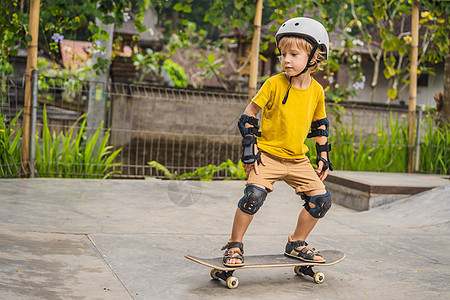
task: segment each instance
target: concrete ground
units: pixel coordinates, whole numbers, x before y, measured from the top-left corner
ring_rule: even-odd
[[[359,212],[335,205],[309,236],[309,245],[319,250],[336,249],[347,253],[347,258],[335,266],[315,268],[325,273],[326,279],[322,285],[314,284],[311,278],[296,276],[291,268],[276,268],[236,271],[235,275],[241,282],[236,290],[227,289],[223,281],[211,280],[208,268],[184,259],[184,254],[206,257],[221,256],[220,248],[228,239],[237,200],[241,197],[244,185],[243,181],[181,182],[154,180],[61,180],[38,179],[34,180],[0,180],[0,299],[230,299],[238,297],[242,299],[450,299],[450,184],[364,212]],[[302,204],[299,197],[284,182],[278,182],[251,225],[244,241],[247,254],[269,254],[282,253],[288,236],[292,231]]]

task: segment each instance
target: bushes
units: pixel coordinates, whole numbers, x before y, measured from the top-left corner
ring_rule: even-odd
[[[386,127],[380,122],[373,130],[372,134],[364,135],[355,128],[355,124],[343,125],[339,117],[331,130],[330,140],[332,144],[332,150],[330,154],[331,161],[335,170],[361,171],[390,172],[406,173],[408,169],[409,152],[408,145],[408,126],[406,122],[400,122],[391,115]],[[435,174],[449,174],[450,162],[450,123],[443,127],[434,126],[432,115],[423,120],[420,127],[423,132],[420,147],[419,172]],[[243,170],[241,161],[235,164],[229,160],[219,166],[211,165],[199,168],[195,172],[178,175],[170,173],[168,169],[155,161],[148,163],[163,173],[166,178],[173,179],[193,178],[210,181],[215,173],[225,169],[229,172],[233,170],[234,175],[228,174],[228,178],[239,179],[245,179],[246,175]],[[314,166],[316,157],[315,140],[311,138],[305,141],[310,150],[307,154]]]
[[[364,171],[389,172],[407,172],[408,168],[409,153],[408,144],[409,139],[408,134],[408,126],[406,122],[401,123],[391,116],[386,127],[380,121],[378,126],[374,129],[372,134],[364,136],[355,129],[355,124],[344,126],[339,120],[330,133],[330,139],[332,143],[332,150],[329,154],[335,170]],[[449,174],[450,162],[450,123],[443,127],[434,126],[432,115],[424,119],[420,127],[423,132],[420,147],[419,168],[419,172],[423,173],[442,174]],[[312,162],[315,162],[316,152],[315,154],[314,139],[309,139],[306,144],[310,149],[309,154]]]
[[[108,142],[110,135],[110,130],[106,131],[101,139],[101,132],[104,124],[100,125],[95,134],[86,140],[86,115],[81,116],[68,132],[57,135],[49,131],[46,109],[44,105],[43,118],[42,141],[42,146],[39,145],[38,139],[36,139],[36,148],[35,173],[36,177],[79,178],[106,178],[112,175],[114,167],[120,164],[113,162],[121,149],[112,152],[112,146],[108,146]],[[13,177],[17,177],[21,176],[19,167],[21,159],[20,150],[21,146],[20,139],[22,132],[21,128],[12,138],[13,128],[20,115],[19,113],[7,128],[4,123],[5,117],[0,117],[0,177],[4,178]],[[77,125],[81,122],[80,126]]]
[[[96,133],[87,140],[86,135],[86,119],[84,115],[65,133],[51,133],[48,127],[46,110],[44,106],[44,124],[42,132],[42,146],[36,141],[36,177],[85,178],[106,178],[111,176],[114,169],[118,164],[113,162],[122,149],[114,151],[108,144],[110,133],[109,129],[101,139],[102,125],[98,128]],[[373,130],[372,134],[364,135],[358,131],[354,123],[350,125],[344,125],[338,117],[332,126],[330,139],[332,144],[331,159],[335,170],[390,172],[406,172],[409,158],[407,126],[406,122],[399,122],[392,115],[386,126],[380,122]],[[420,147],[420,156],[419,173],[450,174],[450,124],[440,127],[434,126],[433,117],[429,116],[423,120],[421,126],[422,135]],[[21,115],[21,111],[8,125],[5,116],[0,115],[0,178],[21,177],[21,146],[20,139],[23,131],[17,128],[17,121]],[[236,163],[228,160],[218,166],[210,165],[199,168],[192,173],[174,174],[162,165],[155,162],[148,163],[160,171],[159,175],[173,179],[197,179],[210,180],[217,177],[235,179],[244,179],[246,175],[240,161]],[[315,162],[315,152],[314,139],[309,139],[305,142],[310,149],[308,155],[313,163]]]
[[[450,122],[440,127],[433,127],[433,119],[430,117],[424,120],[425,126],[425,131],[420,148],[420,155],[419,170],[422,172],[436,174],[450,174]]]
[[[0,178],[4,178],[19,177],[20,175],[21,151],[20,138],[22,134],[22,129],[15,131],[16,123],[22,112],[21,110],[14,119],[7,126],[6,120],[6,116],[2,115],[0,109]]]

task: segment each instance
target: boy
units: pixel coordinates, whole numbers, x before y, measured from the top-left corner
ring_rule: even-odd
[[[304,207],[300,213],[294,233],[289,237],[284,254],[304,261],[325,262],[323,258],[312,249],[307,248],[305,240],[316,224],[319,218],[322,218],[331,207],[331,198],[322,181],[326,178],[329,170],[333,170],[328,156],[332,146],[327,142],[328,130],[328,123],[325,112],[324,93],[322,86],[311,77],[311,73],[317,69],[320,62],[328,58],[329,44],[327,31],[321,23],[309,18],[298,17],[286,21],[276,33],[276,42],[281,54],[280,59],[284,72],[268,79],[245,110],[238,123],[243,139],[243,154],[242,159],[248,178],[243,196],[240,200],[235,215],[231,237],[222,250],[226,249],[223,260],[225,266],[244,266],[243,237],[254,216],[265,200],[267,193],[273,192],[273,183],[280,178],[294,188],[296,193],[305,201]],[[316,142],[318,171],[314,170],[309,160],[305,155],[309,148],[303,143],[307,137],[314,137]],[[263,109],[260,132],[256,116]]]

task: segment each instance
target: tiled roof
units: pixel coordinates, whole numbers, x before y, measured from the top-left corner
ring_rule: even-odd
[[[70,69],[77,69],[82,66],[87,62],[90,61],[90,54],[92,51],[92,45],[90,42],[82,41],[65,40],[60,43],[61,51],[62,62],[65,68]]]

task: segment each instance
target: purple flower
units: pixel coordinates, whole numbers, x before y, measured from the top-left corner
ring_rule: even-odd
[[[96,43],[93,50],[94,55],[95,53],[99,53],[103,55],[104,53],[101,49],[101,47],[103,47],[102,43],[99,41],[94,42]]]
[[[54,33],[52,37],[51,37],[54,42],[58,43],[59,41],[59,43],[63,41],[64,40],[64,36],[59,34],[60,33]]]
[[[124,12],[123,16],[124,18],[124,22],[126,22],[131,19],[131,18],[128,12]]]
[[[333,83],[334,79],[334,77],[333,76],[329,76],[328,79],[328,81],[331,85]]]
[[[363,89],[365,85],[366,77],[363,75],[361,79],[361,82],[357,82],[353,84],[353,87],[356,89]]]

